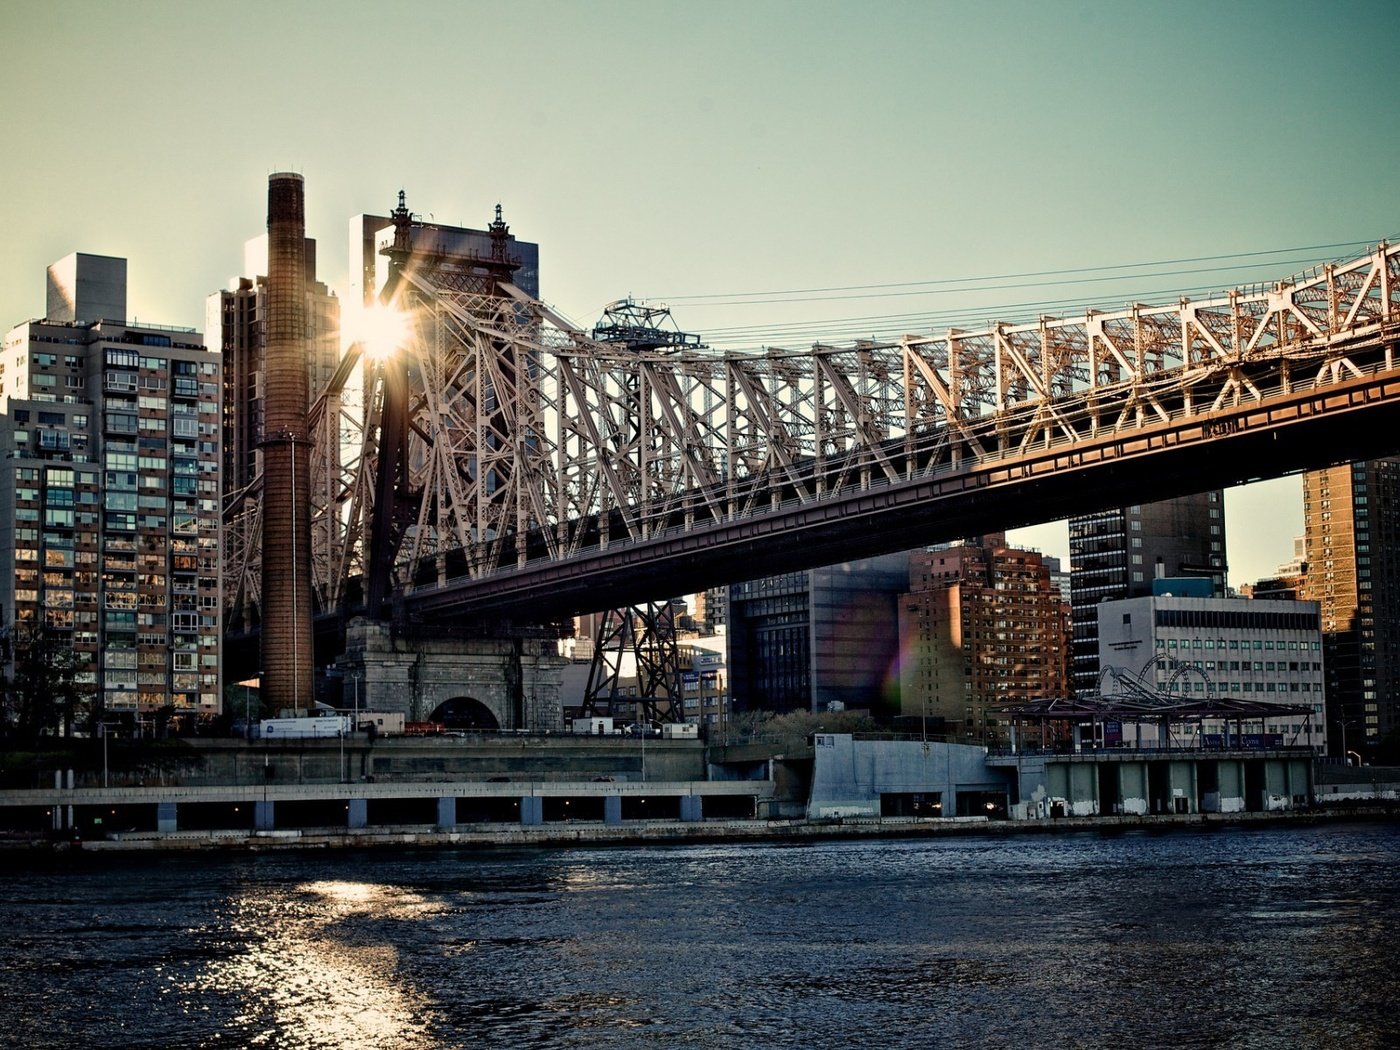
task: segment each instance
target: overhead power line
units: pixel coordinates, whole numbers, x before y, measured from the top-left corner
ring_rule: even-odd
[[[1064,277],[1077,274],[1096,274],[1114,270],[1116,274],[1077,281],[1035,281],[1036,285],[1045,284],[1082,283],[1114,279],[1125,275],[1123,271],[1229,260],[1254,260],[1301,252],[1325,252],[1366,247],[1372,242],[1353,241],[1321,245],[1303,246],[1218,255],[1038,271],[889,283],[772,290],[748,292],[711,293],[654,297],[660,301],[701,305],[739,305],[802,300],[766,298],[775,296],[792,297],[868,292],[895,295],[926,294],[927,290],[969,291],[982,289],[965,287],[986,282]],[[1204,270],[1176,271],[1183,274],[1240,268],[1249,264],[1241,263],[1230,267],[1211,267]],[[1023,286],[990,285],[991,289]],[[904,292],[888,292],[889,289],[912,289]],[[1126,275],[1146,277],[1153,274]]]
[[[887,293],[900,296],[957,293],[971,297],[975,293],[1013,289],[1091,285],[1117,281],[1121,287],[1115,294],[1125,302],[1168,303],[1182,297],[1207,298],[1220,294],[1224,286],[1240,284],[1224,279],[1228,274],[1248,271],[1258,275],[1261,258],[1267,257],[1291,268],[1295,276],[1321,265],[1316,254],[1302,256],[1295,253],[1335,252],[1339,249],[1368,249],[1372,243],[1359,241],[1168,261],[1045,271],[1042,275],[1101,274],[1074,280],[1028,281],[1023,283],[972,285],[973,280],[1002,281],[1038,275],[1030,273],[989,278],[970,278],[924,284],[963,286],[929,288],[924,291]],[[1094,307],[1106,308],[1114,293],[1096,292],[1092,295],[987,304],[970,304],[920,311],[702,328],[703,337],[712,345],[796,345],[818,341],[841,341],[864,338],[887,339],[909,332],[926,332],[949,328],[978,328],[995,322],[1022,323],[1046,315],[1069,316]],[[677,297],[670,301],[688,301],[688,309],[703,306],[743,306],[798,302],[828,302],[846,299],[879,298],[883,295],[855,295],[818,298],[744,299],[726,302],[693,301],[707,297]],[[1257,260],[1212,267],[1103,275],[1109,270],[1135,271],[1150,266],[1239,259]],[[1176,285],[1146,289],[1134,286],[1144,280],[1213,274],[1213,281],[1186,287]],[[887,287],[915,287],[918,282],[908,284],[852,286],[834,291]],[[1269,283],[1289,275],[1271,273]],[[1280,261],[1276,257],[1292,253],[1296,257]],[[768,292],[750,294],[774,296],[787,293]],[[819,292],[813,289],[794,292]]]

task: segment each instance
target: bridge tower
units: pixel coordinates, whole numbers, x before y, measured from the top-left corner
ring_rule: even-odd
[[[619,683],[629,656],[635,669],[635,702],[643,722],[683,721],[682,682],[672,602],[654,602],[606,611],[599,619],[591,666],[580,711],[581,718],[614,713],[619,694]],[[592,334],[599,343],[623,346],[636,353],[704,349],[698,336],[679,331],[667,306],[638,303],[629,297],[609,303]],[[632,433],[627,436],[627,444],[646,440],[639,430],[640,411],[630,413]],[[635,381],[628,389],[634,403],[641,399]]]
[[[588,681],[579,717],[606,716],[618,714],[620,703],[635,704],[639,719],[645,723],[683,721],[683,697],[673,603],[651,602],[644,605],[608,610],[599,617]],[[621,682],[630,663],[634,671],[635,693],[624,696]]]
[[[400,601],[404,587],[428,586],[461,569],[460,539],[450,521],[452,502],[443,491],[479,479],[492,490],[504,490],[511,480],[512,392],[530,385],[533,362],[513,345],[493,343],[490,370],[472,374],[461,357],[449,351],[451,378],[424,363],[434,353],[392,353],[366,364],[366,428],[373,438],[363,472],[368,507],[359,544],[363,559],[362,604],[345,628],[345,645],[333,672],[370,706],[404,713],[412,720],[451,720],[450,712],[473,711],[473,728],[529,729],[560,728],[559,680],[563,663],[556,651],[557,628],[495,619],[443,628],[409,621]],[[430,289],[447,289],[471,299],[482,312],[511,311],[507,287],[537,292],[538,247],[512,238],[499,206],[485,231],[428,223],[409,209],[401,190],[395,208],[385,217],[361,216],[352,221],[352,243],[358,234],[363,246],[364,299],[412,318],[409,338],[431,342],[442,317]],[[476,439],[464,470],[434,475],[428,467],[435,450],[413,445],[423,426],[414,414],[426,399],[444,396],[448,385]],[[436,550],[405,570],[401,554],[409,539]]]

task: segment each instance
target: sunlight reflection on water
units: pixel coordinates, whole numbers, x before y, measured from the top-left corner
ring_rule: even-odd
[[[231,1026],[249,1046],[274,1046],[284,1034],[295,1034],[295,1044],[325,1050],[371,1047],[404,1050],[437,1046],[420,1020],[428,1011],[429,1001],[397,978],[399,949],[389,944],[358,943],[342,929],[369,915],[414,921],[429,915],[433,908],[418,895],[380,884],[322,879],[279,891],[260,885],[229,901],[230,923],[244,941],[246,950],[213,962],[209,969],[178,990],[186,1003],[198,1002],[209,989],[238,993],[245,1009],[232,1019]]]
[[[1220,1045],[1389,1047],[1400,1042],[1386,982],[1400,964],[1400,827],[1377,825],[1166,835],[1077,835],[943,840],[482,853],[281,854],[251,857],[77,858],[10,877],[0,901],[0,927],[9,933],[0,1001],[0,1046],[229,1047],[415,1050],[456,1047],[903,1047]]]

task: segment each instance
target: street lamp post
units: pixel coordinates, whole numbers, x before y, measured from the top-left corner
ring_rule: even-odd
[[[1356,726],[1361,724],[1359,720],[1348,720],[1342,717],[1338,722],[1341,733],[1341,747],[1344,764],[1350,766],[1350,757],[1351,752],[1348,751],[1346,730],[1348,726]],[[1362,764],[1358,754],[1358,765]]]

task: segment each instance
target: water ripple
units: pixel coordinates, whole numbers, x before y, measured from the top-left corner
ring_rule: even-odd
[[[7,948],[0,991],[0,1045],[22,1047],[280,1048],[418,1050],[455,1047],[801,1047],[1237,1046],[1242,1047],[1345,1046],[1359,1050],[1400,1045],[1400,1028],[1387,991],[1400,954],[1400,828],[1384,825],[1256,831],[832,843],[795,848],[749,844],[483,854],[467,851],[97,860],[82,858],[8,874],[0,911]]]

